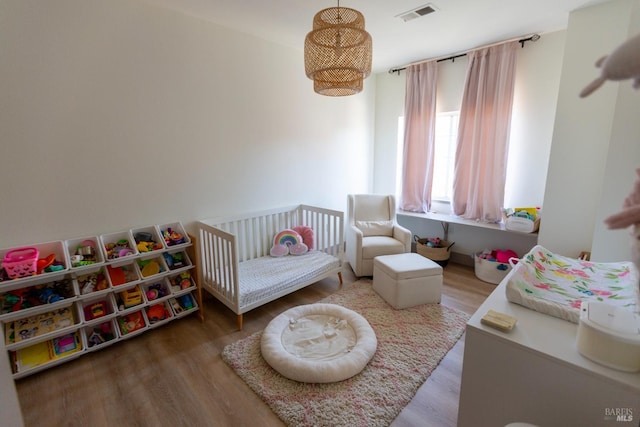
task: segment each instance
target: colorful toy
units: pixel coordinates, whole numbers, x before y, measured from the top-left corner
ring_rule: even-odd
[[[134,251],[132,250],[128,240],[126,239],[121,239],[114,243],[109,243],[105,244],[105,248],[108,260],[115,259],[127,256],[134,254]]]
[[[167,229],[163,231],[163,237],[167,246],[172,246],[184,243],[185,241],[184,236],[180,233],[170,228],[167,228]]]
[[[163,304],[157,304],[148,308],[147,315],[150,323],[152,324],[162,320],[166,319],[169,315]]]
[[[86,320],[92,320],[101,317],[105,316],[107,313],[107,307],[105,301],[100,301],[85,307],[84,311]]]
[[[37,274],[38,260],[39,252],[37,248],[33,247],[24,247],[10,250],[6,253],[1,265],[10,279],[25,277]]]
[[[165,287],[160,283],[158,283],[150,285],[146,293],[147,300],[150,301],[166,296],[167,294]]]
[[[173,254],[165,253],[163,255],[168,267],[172,270],[180,268],[185,266],[185,257],[183,252],[178,252]]]
[[[301,255],[307,252],[308,248],[302,241],[302,237],[295,231],[291,229],[285,229],[276,234],[274,238],[273,245],[270,251],[270,256],[277,257],[284,256],[289,254],[294,255]]]
[[[142,294],[137,286],[133,288],[127,289],[119,293],[123,305],[125,309],[138,305],[142,303]]]
[[[181,307],[185,310],[189,310],[193,308],[194,308],[194,304],[190,294],[186,294],[177,298],[178,301]]]

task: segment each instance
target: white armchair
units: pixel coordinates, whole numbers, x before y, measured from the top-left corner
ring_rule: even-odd
[[[373,260],[375,256],[405,253],[411,252],[411,231],[396,223],[396,210],[395,197],[391,195],[361,194],[349,194],[348,199],[348,205],[346,231],[346,251],[347,259],[357,277],[373,275]]]

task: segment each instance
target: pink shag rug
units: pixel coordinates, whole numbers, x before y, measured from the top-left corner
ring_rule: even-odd
[[[351,378],[337,383],[321,384],[300,383],[284,377],[269,366],[262,357],[260,349],[261,330],[224,348],[222,358],[277,415],[289,426],[388,426],[411,400],[420,387],[462,335],[469,316],[457,310],[437,304],[429,304],[396,311],[373,291],[370,280],[361,280],[322,300],[321,302],[337,304],[358,312],[367,319],[377,336],[378,346],[375,355],[363,371]]]

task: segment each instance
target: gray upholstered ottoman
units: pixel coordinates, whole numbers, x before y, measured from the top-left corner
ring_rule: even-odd
[[[373,289],[388,303],[396,309],[400,309],[428,303],[440,303],[443,279],[442,274],[442,267],[429,259],[415,253],[404,253],[402,254],[388,255],[375,257],[373,261],[374,265],[373,278]]]

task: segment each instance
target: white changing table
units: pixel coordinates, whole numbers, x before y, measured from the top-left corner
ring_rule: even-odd
[[[509,302],[505,295],[505,288],[512,271],[485,301],[467,323],[458,419],[458,427],[504,426],[513,422],[526,422],[541,426],[637,426],[640,418],[640,373],[627,373],[602,366],[581,356],[577,350],[575,342],[577,325]],[[519,320],[512,332],[504,333],[481,324],[480,319],[490,309],[514,316]],[[618,418],[619,414],[627,418]]]

